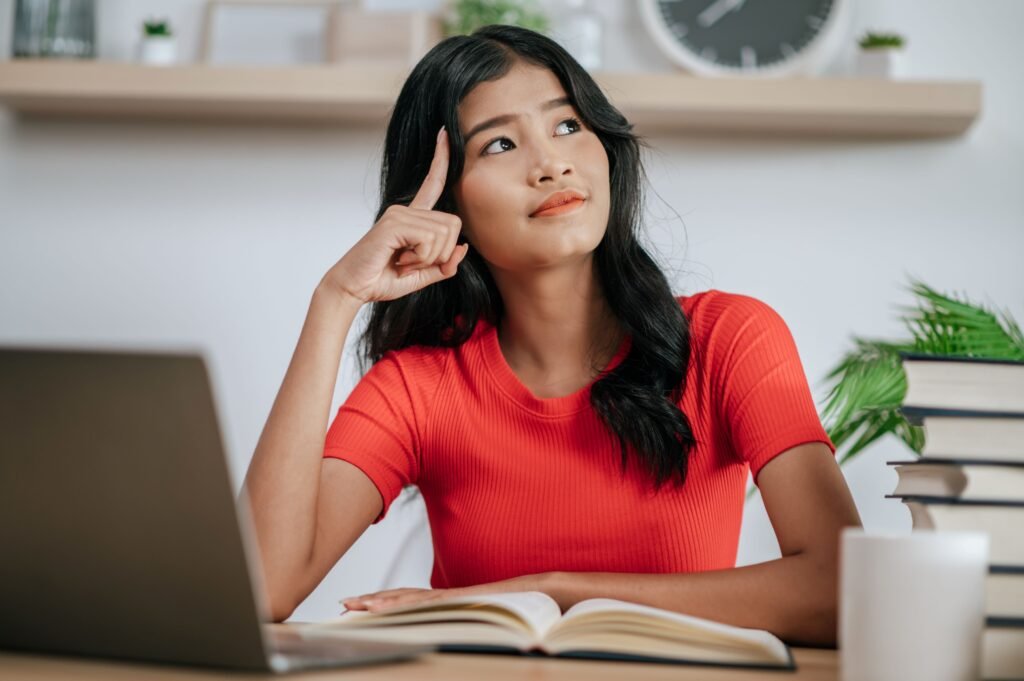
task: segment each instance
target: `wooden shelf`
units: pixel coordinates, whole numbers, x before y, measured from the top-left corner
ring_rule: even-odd
[[[153,67],[118,62],[43,60],[0,61],[0,104],[23,114],[74,117],[139,118],[345,124],[384,123],[408,71],[378,66],[233,67],[192,65]],[[892,81],[852,78],[791,78],[787,79],[707,78],[676,74],[598,72],[593,75],[613,102],[636,126],[638,133],[660,132],[689,133],[703,132],[868,137],[935,137],[963,135],[980,113],[982,88],[979,81]]]

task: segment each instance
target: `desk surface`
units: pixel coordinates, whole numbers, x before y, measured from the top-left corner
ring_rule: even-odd
[[[757,679],[773,679],[777,681],[835,681],[838,677],[838,655],[836,650],[792,648],[798,668],[796,673],[773,671],[757,671],[693,666],[555,659],[493,655],[434,653],[404,662],[312,672],[286,676],[211,671],[197,668],[173,667],[80,658],[39,656],[0,652],[0,681],[100,680],[107,681],[167,681],[178,680],[201,681],[236,681],[260,678],[286,679],[294,676],[303,680],[343,679],[347,681],[447,681],[460,679],[497,681],[525,679],[540,680],[558,679],[596,681],[620,681],[626,675],[633,681],[668,680],[753,681]]]

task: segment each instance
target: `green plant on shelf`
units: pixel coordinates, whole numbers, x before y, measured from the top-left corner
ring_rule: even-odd
[[[858,44],[863,49],[901,48],[905,46],[905,39],[901,35],[894,33],[883,33],[868,31],[864,36],[859,39]]]
[[[148,19],[143,22],[143,32],[146,37],[170,37],[172,32],[168,19]]]
[[[444,22],[444,28],[446,36],[470,34],[479,27],[492,24],[500,24],[515,25],[542,33],[546,33],[550,25],[549,17],[535,0],[455,0],[449,5]]]
[[[825,377],[825,383],[831,385],[821,417],[827,433],[835,446],[839,465],[845,464],[885,435],[893,434],[903,441],[914,454],[919,455],[925,441],[923,428],[911,424],[899,410],[907,391],[907,382],[899,352],[994,359],[1024,360],[1024,333],[1008,312],[995,312],[966,298],[942,294],[919,281],[911,281],[909,289],[917,298],[916,306],[902,306],[902,320],[910,331],[911,339],[891,341],[853,337],[854,346]],[[757,490],[752,487],[748,497]]]

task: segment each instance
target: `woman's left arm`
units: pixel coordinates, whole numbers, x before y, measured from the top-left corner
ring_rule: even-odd
[[[838,553],[841,527],[861,525],[858,512],[835,458],[825,443],[813,442],[796,446],[776,456],[762,467],[756,479],[782,552],[782,558],[755,565],[696,573],[674,573],[662,574],[557,572],[523,576],[492,583],[452,589],[393,589],[344,601],[350,609],[384,610],[391,607],[464,595],[531,590],[543,591],[557,600],[563,611],[584,599],[605,597],[645,604],[743,627],[769,630],[790,644],[835,647],[837,637]]]
[[[763,466],[756,480],[780,546],[782,558],[744,567],[685,574],[554,573],[549,592],[564,609],[586,598],[607,597],[641,603],[744,627],[766,629],[792,644],[835,647],[837,634],[839,544],[841,527],[862,525],[857,510],[835,458],[825,443],[811,442],[788,449]]]

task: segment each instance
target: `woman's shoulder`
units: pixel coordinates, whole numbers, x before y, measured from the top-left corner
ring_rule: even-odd
[[[712,289],[676,297],[689,323],[691,337],[704,347],[724,344],[731,345],[740,337],[762,334],[766,331],[776,333],[786,329],[784,321],[773,307],[759,298],[748,294]]]
[[[428,381],[439,377],[443,374],[453,352],[453,348],[418,345],[413,345],[402,348],[386,351],[372,367],[370,371],[393,373],[400,373],[418,381]]]
[[[722,316],[739,316],[755,314],[767,314],[774,313],[773,308],[766,302],[752,295],[715,289],[709,289],[688,295],[679,295],[677,299],[688,319],[705,322],[717,321]]]
[[[370,369],[373,373],[390,376],[400,375],[405,381],[411,381],[419,384],[436,386],[454,364],[456,355],[478,347],[482,344],[482,337],[488,325],[481,319],[471,331],[468,338],[460,344],[455,346],[411,345],[401,348],[386,351]]]

